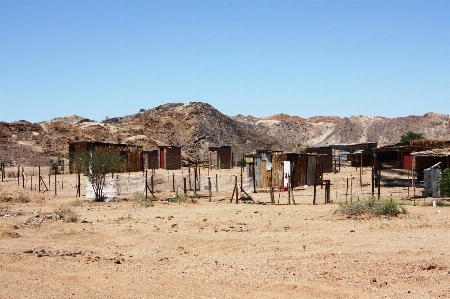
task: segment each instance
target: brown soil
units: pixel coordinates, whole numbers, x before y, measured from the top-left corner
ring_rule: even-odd
[[[165,199],[173,193],[165,189],[158,193],[153,207],[146,208],[131,200],[102,203],[75,197],[75,179],[73,175],[59,176],[57,197],[52,190],[42,193],[18,186],[16,181],[0,182],[2,198],[15,198],[21,193],[32,200],[28,203],[0,202],[0,298],[349,298],[449,298],[450,294],[450,216],[450,209],[446,207],[434,207],[423,204],[433,199],[417,199],[415,207],[411,199],[405,200],[408,190],[404,188],[382,188],[382,198],[403,199],[409,213],[395,218],[349,218],[331,213],[339,206],[335,202],[345,201],[346,179],[353,177],[352,199],[364,198],[371,193],[371,186],[355,188],[360,174],[351,168],[343,168],[339,174],[326,174],[333,184],[331,192],[333,204],[323,204],[323,190],[318,187],[318,205],[312,205],[312,188],[300,188],[293,193],[297,205],[287,205],[287,192],[276,192],[275,197],[280,204],[260,204],[270,201],[268,192],[250,193],[259,204],[230,203],[231,192],[214,192],[210,203],[206,191],[202,191],[196,203],[168,203]],[[70,204],[80,219],[74,223],[56,219],[55,211],[62,204]],[[212,174],[239,175],[239,170],[229,171],[212,171]],[[364,170],[362,182],[370,182],[370,171]],[[61,179],[65,184],[61,191]]]

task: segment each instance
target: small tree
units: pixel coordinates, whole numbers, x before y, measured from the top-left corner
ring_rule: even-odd
[[[447,168],[439,175],[438,182],[437,186],[440,191],[440,195],[443,197],[450,197],[450,169],[448,168]]]
[[[95,150],[91,151],[84,151],[75,153],[73,159],[75,171],[85,174],[93,187],[96,202],[104,200],[103,191],[106,180],[106,175],[109,173],[113,173],[121,171],[124,166],[124,161],[119,152],[115,151],[110,151]]]
[[[407,142],[413,140],[418,140],[425,139],[423,135],[421,134],[410,131],[408,131],[408,132],[402,135],[401,138],[401,142]]]

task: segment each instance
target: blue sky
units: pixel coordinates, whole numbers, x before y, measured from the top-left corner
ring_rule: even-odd
[[[450,114],[450,1],[363,1],[257,1],[228,0],[166,1],[40,1],[0,0],[0,121],[10,122],[21,119],[37,122],[70,114],[74,114],[96,120],[136,113],[142,108],[148,109],[170,102],[207,102],[226,115],[244,114],[261,117],[281,113],[306,117],[322,115],[346,117],[358,115],[393,117],[424,114],[428,112]]]

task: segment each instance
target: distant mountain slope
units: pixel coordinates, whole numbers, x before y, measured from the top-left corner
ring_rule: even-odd
[[[297,151],[306,146],[367,142],[377,142],[382,145],[399,142],[400,136],[408,131],[412,131],[423,134],[427,139],[435,139],[450,140],[450,116],[436,113],[428,113],[422,116],[411,116],[395,118],[359,116],[340,118],[336,116],[318,116],[307,119],[283,114],[260,118],[240,115],[230,117],[223,114],[207,103],[191,102],[193,103],[174,103],[162,105],[148,110],[142,109],[137,113],[132,115],[109,118],[101,122],[96,122],[74,115],[70,115],[35,124],[24,121],[9,123],[0,122],[0,160],[31,165],[41,164],[53,157],[68,156],[68,143],[72,141],[98,141],[141,145],[145,149],[151,149],[161,145],[172,145],[181,146],[183,156],[188,159],[208,160],[208,146],[232,145],[236,154],[235,158],[240,159],[243,153],[251,153],[258,149],[274,149],[289,152]]]

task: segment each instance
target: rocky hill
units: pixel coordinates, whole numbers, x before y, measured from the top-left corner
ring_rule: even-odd
[[[251,153],[258,149],[278,149],[290,152],[309,146],[345,143],[377,142],[381,145],[396,143],[405,132],[412,131],[423,134],[427,139],[437,139],[450,140],[450,116],[436,113],[428,113],[422,116],[412,116],[396,118],[357,116],[347,118],[320,116],[305,119],[300,117],[283,114],[260,118],[240,115],[230,117],[223,114],[209,104],[195,102],[191,103],[176,103],[163,105],[148,110],[142,109],[136,114],[111,118],[98,122],[74,115],[69,115],[39,123],[30,123],[24,120],[11,123],[0,122],[0,161],[25,165],[45,165],[51,158],[68,156],[68,142],[79,141],[98,141],[139,145],[146,149],[151,149],[161,145],[173,145],[182,146],[182,154],[187,159],[207,160],[208,146],[232,145],[238,158],[244,153]]]

